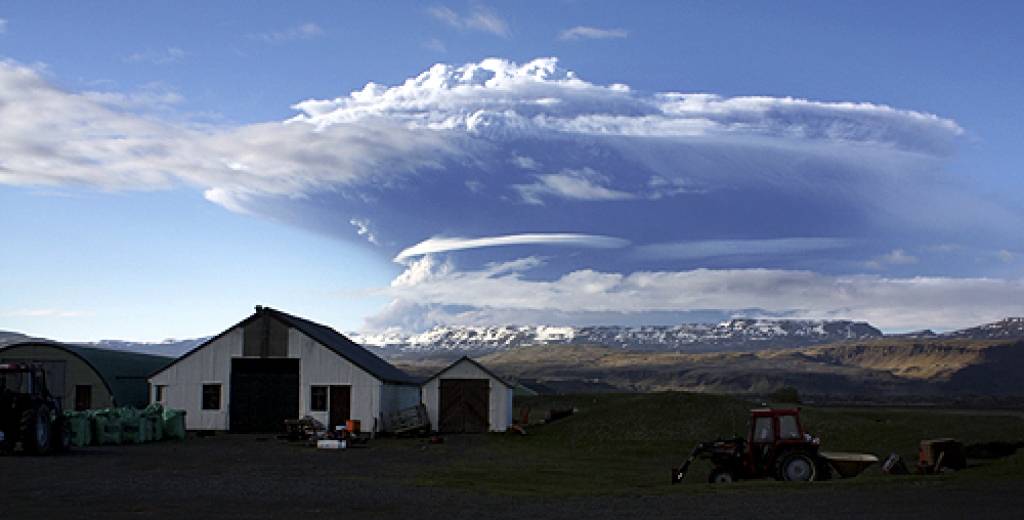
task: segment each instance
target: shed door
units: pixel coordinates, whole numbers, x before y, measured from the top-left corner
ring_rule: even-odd
[[[330,386],[329,405],[329,430],[334,431],[335,427],[339,425],[344,426],[347,420],[350,419],[351,397],[351,386],[346,386],[337,385],[335,386]]]
[[[487,432],[489,428],[489,382],[485,379],[440,379],[439,420],[438,430],[447,433],[472,433]]]
[[[285,419],[297,419],[299,415],[299,359],[261,359],[237,358],[232,360],[230,396],[228,404],[230,416],[230,428],[231,432],[256,433],[283,432]]]

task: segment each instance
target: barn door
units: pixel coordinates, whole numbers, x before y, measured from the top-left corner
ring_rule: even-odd
[[[329,431],[334,431],[335,427],[339,425],[344,426],[346,421],[351,418],[351,387],[347,385],[330,386],[329,405]]]
[[[440,379],[439,420],[438,430],[447,433],[474,433],[487,432],[489,428],[489,384],[487,379]]]
[[[246,358],[234,358],[232,362],[230,397],[228,404],[231,432],[267,433],[283,431],[285,419],[297,419],[299,415],[299,375],[300,365],[298,359]]]

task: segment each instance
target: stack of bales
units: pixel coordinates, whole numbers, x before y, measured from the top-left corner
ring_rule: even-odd
[[[184,410],[164,409],[159,403],[154,403],[141,410],[129,407],[111,408],[78,412],[65,412],[71,427],[73,446],[135,444],[167,439],[180,440],[185,438]]]

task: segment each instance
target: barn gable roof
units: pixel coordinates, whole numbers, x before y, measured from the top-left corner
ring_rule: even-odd
[[[475,360],[467,356],[463,356],[426,380],[429,381],[439,377],[456,366],[463,362],[468,362],[475,366],[492,378],[498,381],[507,387],[514,388],[514,386]]]
[[[170,358],[161,356],[49,341],[40,341],[36,340],[11,344],[0,349],[0,357],[6,351],[19,347],[44,346],[64,351],[79,358],[94,370],[100,377],[118,405],[145,406],[149,399],[148,393],[147,378],[152,371],[167,364]]]
[[[418,384],[418,380],[407,374],[330,327],[274,309],[263,307],[262,309],[313,339],[384,382],[410,385]]]
[[[217,340],[236,328],[244,326],[265,313],[283,322],[290,327],[300,331],[322,345],[383,382],[404,385],[418,385],[419,380],[407,374],[330,327],[269,307],[257,306],[255,313],[201,344],[157,370],[151,376],[156,375]]]

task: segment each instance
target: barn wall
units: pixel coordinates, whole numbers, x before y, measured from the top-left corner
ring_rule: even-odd
[[[241,327],[236,327],[222,336],[150,378],[151,390],[151,400],[155,400],[155,385],[166,385],[163,404],[169,408],[181,409],[185,411],[186,428],[192,430],[229,430],[229,407],[231,358],[242,356],[243,342],[243,331]],[[221,410],[202,410],[202,384],[221,384]]]
[[[351,403],[350,414],[352,419],[360,420],[364,431],[372,431],[376,422],[379,431],[381,423],[382,382],[378,379],[328,348],[323,346],[296,329],[290,329],[288,338],[289,348],[289,357],[297,357],[301,359],[300,379],[300,415],[309,415],[327,425],[330,411],[318,412],[310,411],[310,395],[312,386],[351,385]]]
[[[10,361],[15,362],[42,362],[47,377],[47,385],[52,392],[62,399],[62,404],[65,410],[73,410],[75,405],[75,385],[90,385],[92,389],[92,408],[102,408],[114,406],[113,399],[102,379],[90,366],[77,356],[61,349],[43,345],[26,345],[9,347],[0,353],[0,362]],[[55,384],[56,374],[48,367],[52,363],[63,363],[64,376],[59,385]]]
[[[424,383],[421,389],[422,402],[426,406],[432,429],[437,430],[439,421],[440,394],[439,396],[440,379],[487,379],[489,383],[489,427],[490,431],[504,432],[512,423],[512,390],[507,386],[470,362],[462,361],[440,375]]]

